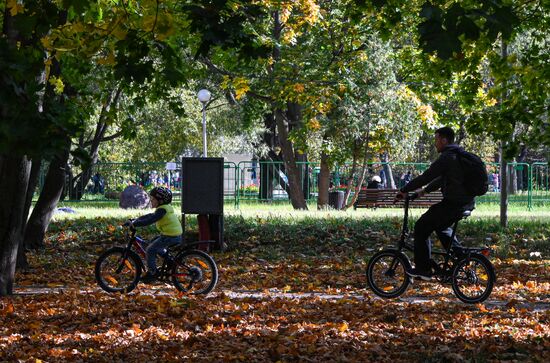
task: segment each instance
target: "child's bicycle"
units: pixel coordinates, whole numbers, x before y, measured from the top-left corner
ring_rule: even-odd
[[[170,247],[160,254],[161,264],[160,262],[156,280],[167,283],[171,283],[180,291],[195,294],[208,294],[215,286],[218,279],[218,271],[216,263],[210,255],[194,248],[199,244],[215,242],[213,241],[200,241],[192,243]],[[114,292],[127,293],[133,290],[138,284],[145,269],[145,247],[148,242],[136,235],[136,229],[129,227],[125,234],[127,243],[125,247],[118,246],[108,249],[99,256],[95,265],[95,278],[100,287],[107,292]]]
[[[451,284],[455,295],[462,301],[466,303],[480,303],[489,297],[496,279],[494,268],[486,256],[490,254],[490,248],[453,247],[446,251],[432,251],[433,255],[439,256],[439,263],[431,260],[435,281],[444,284]],[[412,268],[408,257],[403,253],[403,249],[413,252],[413,246],[407,240],[409,236],[408,221],[409,202],[419,196],[417,193],[408,193],[404,201],[404,218],[401,236],[397,248],[390,248],[379,251],[371,257],[368,263],[366,272],[368,285],[375,294],[383,298],[396,298],[405,292],[412,280],[406,273]],[[454,238],[459,220],[467,218],[472,211],[465,211],[461,217],[454,223],[451,240]]]

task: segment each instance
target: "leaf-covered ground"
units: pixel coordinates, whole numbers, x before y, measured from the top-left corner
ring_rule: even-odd
[[[457,300],[449,287],[431,283],[415,283],[400,300],[379,300],[367,289],[364,274],[367,259],[378,249],[391,243],[398,233],[398,219],[301,219],[269,217],[227,217],[226,222],[227,252],[214,254],[220,269],[220,281],[214,292],[207,297],[181,296],[169,285],[142,286],[130,295],[110,295],[99,290],[93,279],[93,263],[101,251],[121,241],[122,232],[117,226],[119,219],[59,220],[51,227],[46,250],[28,254],[32,269],[17,274],[17,295],[0,300],[0,361],[176,361],[313,361],[535,361],[550,362],[550,260],[548,256],[550,229],[547,223],[520,223],[501,233],[492,223],[472,221],[463,225],[464,242],[468,244],[491,244],[497,253],[493,259],[499,280],[490,298],[484,305],[464,305]]]

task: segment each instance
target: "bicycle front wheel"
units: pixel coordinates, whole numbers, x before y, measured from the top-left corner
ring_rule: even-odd
[[[182,252],[182,253],[176,256],[174,266],[172,270],[172,280],[175,287],[180,291],[195,294],[207,294],[213,290],[218,280],[218,270],[215,262],[210,255],[202,251],[196,250]]]
[[[407,258],[401,252],[394,250],[383,250],[372,256],[368,263],[366,272],[368,285],[375,294],[383,298],[395,298],[403,294],[410,284],[410,279],[405,272],[410,268],[410,264]]]
[[[132,251],[128,251],[124,248],[120,247],[114,247],[101,254],[95,264],[95,277],[98,284],[103,290],[112,293],[118,292],[123,293],[127,293],[133,290],[138,284],[142,269],[142,265],[140,257]]]
[[[455,294],[460,300],[466,303],[478,303],[482,302],[488,298],[492,291],[496,278],[493,266],[489,260],[484,256],[480,254],[471,254],[470,256],[458,262],[453,270],[452,279],[452,287]]]

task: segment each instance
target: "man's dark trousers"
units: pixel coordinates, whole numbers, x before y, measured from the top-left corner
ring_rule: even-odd
[[[453,223],[457,221],[461,216],[464,210],[470,210],[474,209],[474,205],[473,201],[466,204],[461,203],[459,204],[444,200],[431,206],[417,221],[414,228],[414,254],[415,268],[422,273],[427,273],[431,272],[431,266],[430,262],[431,254],[431,242],[429,237],[434,230],[443,245],[447,250],[452,245],[460,245],[455,236],[451,241]]]

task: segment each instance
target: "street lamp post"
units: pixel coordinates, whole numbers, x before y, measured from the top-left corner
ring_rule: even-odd
[[[197,96],[199,100],[202,104],[202,111],[203,141],[203,157],[207,157],[207,149],[206,128],[206,105],[210,99],[211,98],[211,94],[208,90],[204,89],[202,89],[198,92]]]

